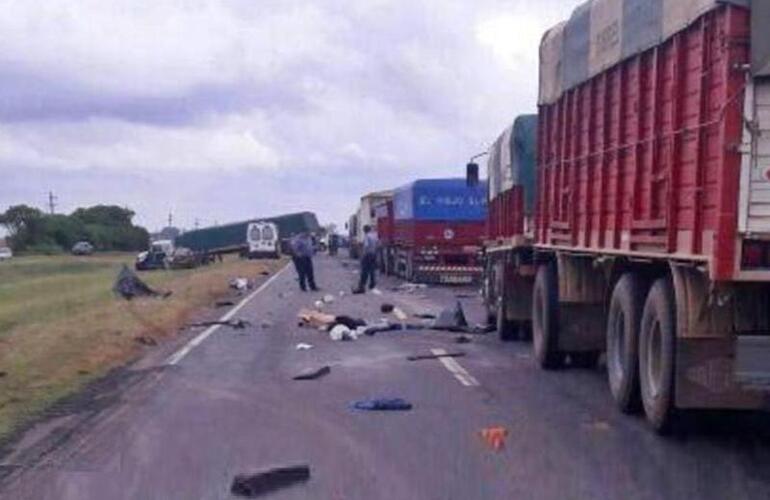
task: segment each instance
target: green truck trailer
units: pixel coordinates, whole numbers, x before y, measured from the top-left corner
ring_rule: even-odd
[[[245,255],[249,253],[249,227],[255,223],[272,223],[276,225],[282,253],[287,253],[288,240],[295,235],[305,231],[316,234],[320,231],[320,226],[314,213],[310,212],[301,212],[271,217],[257,218],[230,224],[199,229],[183,233],[175,239],[175,246],[189,248],[195,252],[204,252],[209,254],[240,253]]]

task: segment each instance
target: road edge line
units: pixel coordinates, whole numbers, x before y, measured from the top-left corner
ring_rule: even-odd
[[[222,325],[213,325],[205,330],[189,341],[182,347],[166,359],[163,365],[172,366],[177,364],[192,351],[192,349],[203,342]],[[287,263],[259,287],[221,317],[218,321],[228,321],[241,309],[256,296],[263,291],[287,269],[290,263]]]

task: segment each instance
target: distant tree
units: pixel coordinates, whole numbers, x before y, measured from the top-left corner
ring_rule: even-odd
[[[163,240],[173,240],[181,234],[181,229],[171,226],[167,226],[162,229],[158,234],[157,232],[157,238]]]
[[[88,231],[86,226],[80,219],[60,214],[55,215],[48,215],[44,217],[43,222],[44,231],[45,235],[64,250],[69,250],[77,241],[90,240]]]
[[[39,209],[22,204],[9,207],[4,213],[0,214],[0,224],[4,225],[8,232],[8,240],[12,248],[17,251],[22,250],[35,243],[43,236],[44,229],[43,224],[44,214]]]
[[[114,205],[96,205],[96,206],[85,208],[79,208],[72,213],[72,217],[79,219],[85,224],[97,224],[106,226],[123,227],[132,225],[132,220],[135,214],[132,210]]]

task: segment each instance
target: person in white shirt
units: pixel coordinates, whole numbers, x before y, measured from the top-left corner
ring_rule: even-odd
[[[367,281],[369,285],[369,289],[375,288],[376,284],[376,270],[377,252],[379,244],[377,236],[372,230],[371,226],[365,225],[363,229],[364,235],[362,249],[361,266],[359,286],[354,292],[357,293],[365,293]]]

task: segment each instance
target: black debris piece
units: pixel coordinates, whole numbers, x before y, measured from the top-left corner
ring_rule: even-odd
[[[229,300],[220,300],[215,303],[216,308],[217,307],[225,307],[234,306],[235,304],[233,301]]]
[[[459,299],[468,299],[477,297],[477,295],[465,293],[460,293],[455,295],[455,297]]]
[[[124,264],[116,279],[113,288],[113,292],[127,300],[131,300],[136,297],[156,297],[167,298],[173,293],[170,291],[161,292],[153,289],[145,283],[130,269]]]
[[[351,404],[351,408],[359,410],[372,411],[404,411],[411,410],[413,406],[412,404],[401,398],[377,398],[373,399],[369,399],[356,401]]]
[[[344,315],[335,316],[334,322],[329,326],[329,330],[338,324],[341,324],[352,330],[354,330],[361,326],[366,326],[367,324],[364,320]]]
[[[449,357],[453,358],[458,357],[463,357],[467,354],[464,352],[448,352],[450,353],[436,354],[414,355],[407,357],[407,360],[411,361],[426,360],[444,358]]]
[[[436,315],[428,313],[417,313],[413,315],[415,318],[422,319],[436,319]]]
[[[365,294],[365,290],[361,288],[353,287],[352,289],[351,287],[351,292],[353,295],[364,294]]]
[[[314,380],[322,377],[329,374],[331,370],[329,366],[325,366],[309,372],[302,373],[293,377],[293,380]]]
[[[230,320],[224,321],[219,320],[215,321],[207,321],[194,323],[190,323],[187,327],[207,327],[217,325],[223,326],[227,326],[236,329],[244,329],[252,324],[249,321],[241,319],[234,320]]]
[[[455,338],[455,343],[461,344],[465,344],[470,343],[472,342],[470,338],[465,335],[460,335]]]
[[[6,377],[7,376],[7,372],[3,371],[0,371],[0,378]]]
[[[266,276],[270,275],[270,272],[266,270],[264,270],[260,272],[261,275]]]
[[[252,474],[239,474],[233,480],[230,490],[232,494],[239,496],[252,498],[279,490],[310,479],[310,468],[306,465],[275,468]]]
[[[394,308],[395,308],[393,304],[387,303],[383,303],[380,308],[381,312],[385,314],[387,314],[393,312]]]
[[[157,345],[157,341],[153,338],[148,336],[139,336],[134,338],[135,341],[143,345],[150,346],[155,346]]]
[[[454,308],[448,308],[443,310],[433,322],[432,328],[453,331],[460,331],[468,327],[468,324],[461,304],[458,300]]]

